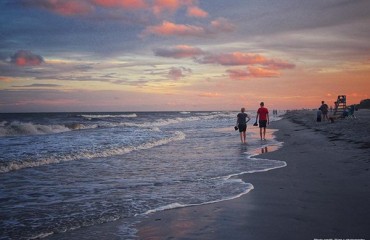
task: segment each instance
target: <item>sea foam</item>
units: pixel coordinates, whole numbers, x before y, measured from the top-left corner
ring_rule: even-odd
[[[15,160],[1,163],[0,168],[0,173],[4,173],[25,168],[29,168],[41,166],[50,164],[54,164],[62,162],[69,161],[84,159],[91,159],[101,157],[107,157],[126,154],[135,151],[149,149],[158,146],[167,144],[174,141],[179,141],[185,139],[186,135],[180,131],[175,131],[172,137],[165,138],[158,140],[144,143],[137,146],[119,147],[105,149],[101,151],[82,151],[78,153],[72,154],[66,154],[59,156],[54,156],[46,157],[42,159],[28,160],[19,161]]]
[[[11,121],[10,123],[4,122],[0,125],[0,136],[12,136],[33,135],[47,134],[56,133],[60,133],[65,132],[73,130],[64,125],[47,125],[37,124],[30,122]]]

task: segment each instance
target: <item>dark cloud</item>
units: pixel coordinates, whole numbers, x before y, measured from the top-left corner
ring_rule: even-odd
[[[186,68],[182,67],[176,68],[178,67],[173,67],[169,70],[168,75],[168,77],[173,80],[178,80],[186,76],[187,73],[191,73],[191,69]]]
[[[36,66],[41,64],[44,62],[43,58],[39,55],[33,54],[32,52],[25,50],[18,50],[12,57],[11,55],[11,60],[10,62],[18,66],[22,66],[20,67],[27,66]]]
[[[186,58],[193,57],[204,54],[203,50],[202,50],[199,48],[194,47],[186,45],[179,45],[172,47],[168,47],[158,48],[154,50],[154,54],[157,56],[167,57],[176,58]]]

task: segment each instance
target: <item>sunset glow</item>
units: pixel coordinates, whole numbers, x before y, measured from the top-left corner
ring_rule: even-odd
[[[261,0],[237,0],[231,1],[209,0],[69,0],[8,0],[0,2],[0,112],[69,111],[144,111],[239,110],[241,106],[256,110],[260,101],[264,101],[267,107],[280,109],[317,108],[324,99],[330,106],[339,95],[347,95],[349,104],[358,103],[363,99],[370,98],[370,1],[320,1],[286,0],[274,2]]]

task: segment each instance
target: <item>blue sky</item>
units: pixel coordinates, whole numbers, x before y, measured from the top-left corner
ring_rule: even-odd
[[[323,100],[332,103],[338,95],[347,94],[350,103],[357,103],[362,99],[369,98],[370,90],[369,76],[370,70],[370,2],[365,0],[314,0],[310,1],[298,0],[269,1],[265,0],[182,0],[14,0],[0,2],[0,112],[57,111],[137,111],[160,110],[237,110],[243,105],[248,109],[255,109],[260,101],[264,101],[268,107],[286,109],[308,107],[315,107]]]

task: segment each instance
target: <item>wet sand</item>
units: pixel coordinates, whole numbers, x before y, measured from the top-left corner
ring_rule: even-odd
[[[139,239],[283,239],[370,239],[370,110],[361,110],[356,113],[357,119],[349,119],[339,120],[332,124],[328,122],[315,123],[315,111],[302,110],[288,112],[282,120],[273,123],[270,127],[279,129],[276,135],[279,140],[284,142],[284,147],[276,151],[262,154],[258,157],[287,161],[287,167],[265,172],[242,175],[243,180],[253,184],[254,188],[251,192],[237,199],[213,204],[169,210],[152,214],[137,226]]]

